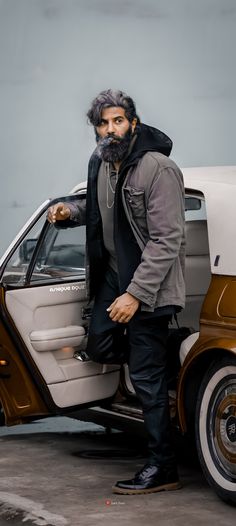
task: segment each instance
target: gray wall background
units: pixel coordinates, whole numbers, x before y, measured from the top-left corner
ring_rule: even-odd
[[[88,158],[94,146],[94,132],[86,121],[86,112],[92,99],[100,90],[110,87],[126,90],[136,101],[142,121],[163,129],[174,141],[173,157],[180,166],[236,164],[235,130],[236,112],[236,70],[235,66],[236,34],[236,0],[0,0],[0,174],[1,180],[0,203],[0,255],[28,217],[44,199],[65,194],[76,183],[86,178]]]

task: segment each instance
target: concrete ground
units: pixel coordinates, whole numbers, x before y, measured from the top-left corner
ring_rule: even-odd
[[[177,491],[135,496],[120,496],[112,494],[111,487],[116,480],[129,477],[145,463],[145,445],[143,440],[117,432],[107,435],[104,428],[92,424],[79,422],[68,418],[53,418],[32,424],[10,428],[0,428],[1,468],[0,491],[0,526],[29,526],[33,525],[44,526],[119,526],[144,526],[204,526],[214,524],[218,526],[231,526],[235,524],[236,513],[234,508],[220,501],[205,481],[197,462],[189,456],[183,459],[183,452],[179,456],[179,470],[183,485],[182,489]]]

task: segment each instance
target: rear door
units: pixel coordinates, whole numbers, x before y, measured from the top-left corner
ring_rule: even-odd
[[[7,354],[8,369],[13,382],[8,381],[8,389],[6,389],[7,375],[0,375],[0,398],[9,414],[9,421],[15,422],[20,415],[24,417],[42,412],[42,404],[32,403],[27,404],[27,399],[32,398],[32,388],[46,407],[45,412],[74,407],[83,404],[92,404],[97,401],[105,399],[115,394],[119,381],[119,366],[97,364],[92,361],[81,361],[81,351],[85,350],[88,326],[85,280],[85,226],[69,228],[57,228],[46,221],[48,202],[39,212],[30,225],[11,249],[2,263],[1,280],[2,297],[1,310],[2,336],[4,333],[4,347]],[[24,389],[24,403],[12,403],[16,398],[15,385],[20,382],[20,374],[19,363],[24,372],[21,388],[21,394]],[[59,200],[73,200],[79,196],[71,196]],[[13,362],[18,364],[18,368],[13,369]],[[30,381],[33,386],[27,391]],[[84,199],[85,195],[81,194],[79,198]]]

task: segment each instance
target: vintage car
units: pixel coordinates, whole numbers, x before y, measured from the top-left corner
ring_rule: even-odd
[[[1,293],[0,316],[0,396],[2,424],[10,425],[27,422],[35,418],[58,414],[76,415],[89,406],[95,422],[99,413],[103,423],[119,420],[142,422],[142,412],[137,402],[130,380],[127,366],[97,364],[88,360],[86,354],[86,338],[90,313],[87,305],[85,283],[85,227],[58,229],[46,220],[47,208],[55,202],[86,198],[86,184],[79,184],[71,194],[56,200],[48,200],[35,212],[1,259],[0,283]],[[206,478],[221,498],[236,504],[236,248],[235,241],[236,209],[236,167],[191,168],[183,169],[186,193],[186,307],[178,316],[178,326],[174,323],[170,331],[169,359],[170,367],[170,401],[173,420],[183,434],[194,432],[199,459]]]

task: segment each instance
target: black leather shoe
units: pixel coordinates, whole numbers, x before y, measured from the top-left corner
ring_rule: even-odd
[[[149,464],[146,464],[140,471],[135,474],[134,478],[130,480],[118,481],[114,487],[113,485],[112,492],[120,494],[142,494],[147,493],[158,492],[164,490],[168,491],[180,489],[181,487],[178,476],[177,470],[174,466],[168,467]]]

